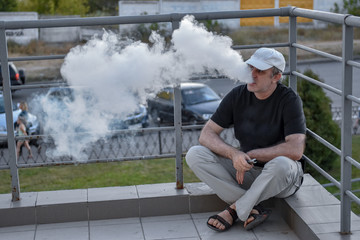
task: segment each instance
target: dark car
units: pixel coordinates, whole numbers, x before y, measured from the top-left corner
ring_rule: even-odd
[[[148,119],[147,110],[145,106],[139,103],[137,110],[130,114],[125,117],[120,117],[114,116],[109,125],[109,130],[113,131],[117,130],[128,129],[137,129],[144,128],[148,126]],[[57,101],[60,105],[62,109],[64,115],[65,114],[64,110],[66,109],[66,105],[60,104],[67,101],[74,102],[74,88],[70,87],[53,87],[55,88],[50,88],[46,96],[48,100]],[[94,98],[92,98],[91,93],[85,89],[82,89],[83,97],[88,99],[87,103],[90,110],[92,106],[92,101],[94,101]]]
[[[9,72],[11,83],[11,85],[21,85],[25,84],[25,79],[26,81],[25,74],[24,70],[20,69],[18,70],[15,65],[11,62],[9,62]],[[3,85],[2,70],[1,71],[2,67],[0,64],[0,86],[2,86]]]
[[[182,120],[183,124],[201,124],[206,122],[216,110],[222,100],[219,95],[207,85],[200,83],[182,83],[180,84],[182,99]],[[174,119],[174,113],[173,100],[174,92],[173,87],[169,87],[164,88],[153,97],[148,99],[147,103],[148,105],[148,112],[155,123],[173,123]]]

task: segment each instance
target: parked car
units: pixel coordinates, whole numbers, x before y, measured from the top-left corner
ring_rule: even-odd
[[[11,83],[11,85],[21,85],[25,84],[26,79],[25,75],[25,71],[21,69],[18,70],[15,65],[11,62],[9,62],[9,72]],[[1,64],[0,67],[0,83],[1,87],[3,84],[3,80],[2,75]]]
[[[220,96],[206,84],[198,83],[192,83],[181,83],[180,87],[181,91],[182,100],[181,104],[182,108],[182,120],[183,124],[201,124],[206,122],[216,110],[221,101]],[[154,96],[149,98],[147,101],[149,115],[155,123],[173,123],[174,119],[174,109],[173,105],[174,93],[173,87],[170,86],[163,89]]]
[[[6,120],[5,107],[4,102],[3,95],[0,94],[0,142],[5,143],[3,142],[7,142],[7,131]],[[36,116],[30,113],[28,113],[27,122],[27,130],[29,135],[39,135],[40,133],[40,125],[38,120]],[[13,104],[12,109],[13,119],[14,125],[17,120],[19,115],[21,111],[18,106]]]
[[[148,126],[148,117],[147,110],[145,106],[141,104],[139,104],[137,109],[134,113],[130,114],[124,118],[118,118],[115,116],[111,121],[109,125],[109,130],[135,129],[144,128]],[[53,87],[55,88],[50,88],[46,96],[48,99],[52,99],[58,101],[64,101],[65,99],[68,101],[74,101],[74,88],[68,87]],[[91,98],[89,95],[89,102]]]

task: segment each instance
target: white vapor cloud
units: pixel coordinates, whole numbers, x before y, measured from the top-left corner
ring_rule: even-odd
[[[60,72],[70,86],[74,86],[78,89],[86,89],[87,94],[83,94],[81,90],[76,90],[75,100],[66,102],[65,112],[64,106],[56,106],[45,97],[39,100],[45,113],[44,134],[50,134],[57,148],[49,154],[53,157],[65,155],[71,156],[80,161],[88,159],[82,152],[88,145],[107,134],[109,121],[115,116],[123,117],[135,111],[140,101],[144,102],[148,93],[158,91],[165,85],[170,84],[174,85],[189,79],[195,73],[201,73],[205,70],[218,72],[229,77],[235,81],[248,82],[252,81],[249,69],[239,53],[231,48],[232,40],[226,36],[221,36],[208,31],[191,16],[187,16],[181,21],[179,29],[173,31],[171,46],[167,48],[164,39],[154,31],[150,37],[151,45],[146,44],[138,41],[120,40],[117,35],[106,31],[101,38],[95,37],[84,45],[73,48],[67,55]],[[86,131],[86,134],[79,134],[79,129]]]

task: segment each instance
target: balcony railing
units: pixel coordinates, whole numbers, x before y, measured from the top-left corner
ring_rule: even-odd
[[[342,97],[341,116],[341,149],[338,149],[309,129],[308,134],[336,153],[341,157],[341,182],[335,179],[315,164],[312,160],[305,156],[308,163],[316,169],[340,189],[341,203],[341,233],[350,233],[351,200],[360,205],[360,199],[351,192],[351,173],[352,165],[360,169],[360,163],[352,157],[352,119],[353,115],[352,102],[360,104],[360,98],[352,95],[353,67],[360,68],[360,63],[353,60],[353,36],[354,28],[360,28],[360,18],[354,16],[290,7],[283,8],[216,12],[192,13],[178,13],[159,15],[131,16],[121,17],[104,17],[22,21],[0,21],[0,58],[2,66],[7,66],[9,61],[31,61],[57,59],[63,59],[64,55],[38,56],[28,56],[12,58],[8,57],[7,43],[5,31],[11,29],[43,28],[108,25],[154,23],[171,23],[173,30],[177,29],[184,15],[191,14],[198,20],[207,20],[280,16],[289,18],[289,41],[285,43],[261,44],[241,46],[233,46],[234,49],[249,49],[263,47],[287,47],[289,54],[289,72],[285,73],[290,77],[289,85],[295,92],[297,88],[297,78],[302,78]],[[141,142],[135,142],[135,149],[123,142],[119,143],[116,137],[111,139],[101,140],[96,144],[85,151],[89,158],[85,163],[108,161],[122,161],[136,159],[146,159],[162,157],[176,157],[176,176],[177,188],[183,188],[183,171],[182,167],[183,153],[192,145],[197,143],[200,126],[190,127],[181,126],[181,96],[179,86],[175,86],[174,95],[174,127],[151,129],[145,129],[140,131],[147,141]],[[30,161],[21,157],[17,160],[16,153],[14,130],[12,115],[12,96],[11,89],[31,88],[35,86],[28,85],[15,87],[10,86],[9,73],[8,68],[3,68],[2,74],[3,80],[3,91],[5,106],[7,127],[8,131],[7,142],[8,148],[0,153],[0,168],[10,168],[12,183],[12,201],[20,200],[20,188],[18,168],[65,164],[75,164],[77,161],[68,156],[61,159],[52,159],[39,155]],[[336,56],[297,43],[297,17],[302,17],[342,25],[343,30],[342,43],[342,57]],[[324,83],[319,82],[296,71],[297,63],[297,48],[342,63],[342,89],[337,89]],[[232,135],[228,132],[223,136],[234,144]],[[45,136],[30,136],[29,138],[36,138],[40,139]],[[52,145],[47,143],[46,147],[51,149]]]

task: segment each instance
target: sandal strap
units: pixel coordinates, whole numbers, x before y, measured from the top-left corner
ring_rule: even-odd
[[[268,213],[272,211],[269,209],[264,208],[262,205],[259,204],[253,207],[253,209],[257,210],[259,213],[260,214]]]
[[[208,220],[209,221],[211,219],[215,219],[219,221],[219,222],[225,226],[225,230],[229,229],[232,225],[233,224],[228,223],[225,219],[218,215],[212,215],[214,216],[210,216]],[[216,228],[215,226],[214,228]]]
[[[237,212],[229,206],[225,209],[230,213],[230,214],[233,219],[233,222],[235,222],[238,218]]]

